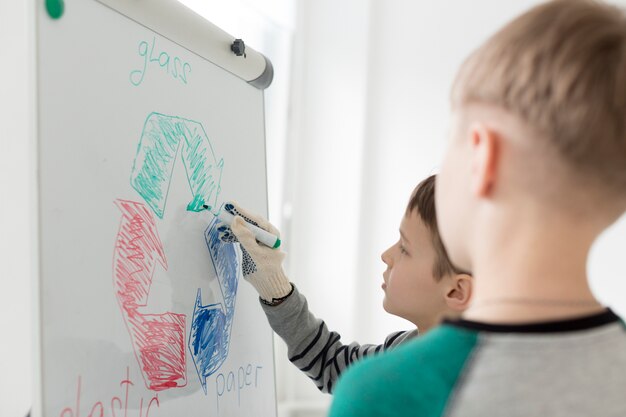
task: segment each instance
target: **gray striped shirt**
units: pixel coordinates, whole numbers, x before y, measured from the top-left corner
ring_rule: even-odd
[[[309,311],[306,299],[294,286],[292,294],[277,306],[269,306],[261,303],[272,328],[287,343],[289,360],[310,378],[323,393],[331,393],[338,378],[347,367],[365,357],[370,356],[394,347],[418,335],[417,329],[410,331],[399,331],[388,335],[383,344],[378,345],[372,344],[361,345],[355,342],[346,345],[342,344],[338,333],[329,330],[324,321],[316,317]]]

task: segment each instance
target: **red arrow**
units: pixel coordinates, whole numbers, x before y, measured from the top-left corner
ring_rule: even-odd
[[[147,305],[152,279],[157,261],[167,270],[167,263],[162,243],[158,234],[155,219],[151,210],[141,203],[116,199],[115,203],[122,212],[122,217],[116,241],[113,263],[114,284],[117,298],[125,320],[146,385],[150,389],[157,391],[173,387],[186,386],[185,353],[184,345],[185,335],[185,315],[168,312],[160,314],[143,314],[138,309]]]

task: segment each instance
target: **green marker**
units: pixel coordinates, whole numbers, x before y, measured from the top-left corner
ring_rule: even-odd
[[[263,229],[252,224],[247,222],[245,222],[246,227],[251,231],[252,231],[257,241],[273,249],[279,248],[281,244],[281,240],[276,236]],[[224,210],[220,210],[220,212],[216,213],[211,210],[208,205],[203,205],[204,208],[209,210],[211,214],[212,214],[230,227],[235,217],[230,213]]]

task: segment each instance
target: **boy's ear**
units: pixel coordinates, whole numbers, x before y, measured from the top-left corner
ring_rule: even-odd
[[[470,129],[470,137],[472,153],[472,188],[474,193],[480,197],[487,197],[492,193],[495,183],[498,165],[499,154],[501,142],[499,135],[490,127],[482,123],[475,123]]]
[[[462,312],[469,307],[473,289],[473,283],[472,278],[470,275],[462,273],[463,274],[455,274],[451,276],[451,284],[448,288],[445,298],[447,306],[455,311]]]

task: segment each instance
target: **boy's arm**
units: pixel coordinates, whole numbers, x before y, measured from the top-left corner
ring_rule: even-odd
[[[289,281],[282,268],[284,253],[277,249],[272,249],[258,243],[250,230],[245,225],[246,221],[279,236],[279,231],[263,218],[247,212],[233,203],[228,203],[223,207],[235,217],[229,230],[226,226],[219,226],[223,241],[232,241],[231,230],[243,249],[243,277],[251,283],[260,295],[261,303],[273,329],[287,343],[290,361],[309,376],[321,391],[331,393],[336,380],[343,370],[352,363],[366,356],[372,355],[397,344],[417,332],[398,332],[389,336],[383,345],[360,345],[356,343],[343,345],[338,334],[329,330],[324,322],[314,316],[309,312],[306,300]]]
[[[338,378],[347,367],[364,357],[373,355],[396,345],[417,334],[417,331],[406,332],[402,331],[396,332],[388,336],[383,344],[379,345],[353,343],[346,345],[341,343],[339,334],[329,330],[324,321],[314,316],[309,310],[306,298],[293,286],[293,291],[286,299],[276,306],[272,306],[261,303],[272,329],[287,343],[289,360],[308,376],[322,392],[331,393]]]

